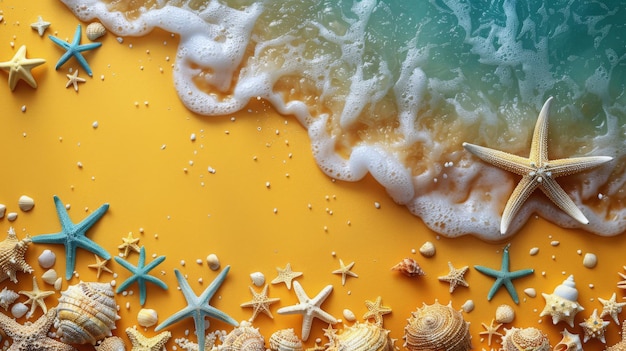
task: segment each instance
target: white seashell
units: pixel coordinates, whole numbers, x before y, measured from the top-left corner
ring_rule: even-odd
[[[461,308],[465,313],[469,313],[474,310],[475,306],[474,301],[470,299],[468,300],[466,300],[464,304],[461,307]]]
[[[374,323],[369,322],[361,323],[357,322],[355,325],[345,328],[341,334],[332,336],[328,347],[325,351],[394,351],[394,342],[389,335],[389,330],[383,328]]]
[[[96,351],[125,351],[126,347],[124,342],[122,338],[115,336],[111,336],[113,337],[108,337],[103,340],[99,345],[95,346]]]
[[[86,36],[87,36],[89,40],[93,41],[105,35],[107,33],[105,26],[98,22],[94,22],[89,24],[86,28]]]
[[[3,218],[6,212],[6,205],[2,204],[0,204],[0,219]]]
[[[563,298],[570,301],[577,301],[578,297],[578,292],[575,286],[574,277],[575,276],[571,275],[553,290],[553,294]]]
[[[270,336],[269,341],[270,351],[303,351],[303,346],[302,342],[295,333],[293,329],[289,328],[290,329],[282,329],[275,332]]]
[[[7,215],[7,220],[11,222],[15,221],[17,219],[18,215],[16,212],[9,212]]]
[[[557,324],[560,321],[564,321],[572,327],[574,326],[574,318],[576,314],[585,309],[577,302],[578,292],[575,286],[574,279],[571,274],[563,283],[556,287],[551,295],[543,293],[542,295],[546,301],[546,305],[540,315],[540,317],[551,315],[552,317],[553,324]]]
[[[152,309],[141,309],[138,313],[137,318],[138,324],[143,327],[148,327],[152,326],[156,324],[158,320],[158,315],[156,310]]]
[[[503,305],[498,306],[495,313],[495,321],[498,323],[510,323],[514,320],[515,316],[515,312],[511,306],[506,304],[501,304]]]
[[[61,290],[62,286],[62,281],[63,281],[61,277],[59,277],[59,279],[58,277],[54,283],[54,289],[58,291],[59,290]]]
[[[50,250],[46,249],[39,255],[38,260],[39,264],[42,268],[46,269],[50,268],[54,265],[56,260],[56,256],[55,253]]]
[[[410,351],[433,350],[462,351],[466,351],[472,348],[470,340],[469,323],[464,320],[462,315],[459,311],[452,309],[451,304],[445,305],[441,305],[436,300],[433,305],[424,305],[411,315],[405,328],[404,336],[405,342],[404,346]]]
[[[582,343],[578,334],[574,334],[570,333],[566,328],[561,333],[563,336],[560,342],[554,347],[553,351],[583,351]]]
[[[218,270],[220,267],[220,262],[218,256],[215,254],[209,254],[206,259],[207,261],[207,263],[210,269],[214,271]]]
[[[73,285],[61,293],[57,310],[57,316],[58,320],[57,331],[62,342],[73,344],[85,344],[89,343],[93,344],[97,341],[112,335],[111,330],[115,328],[115,321],[120,318],[117,314],[117,307],[114,298],[114,293],[110,284],[90,282],[91,283],[80,282],[79,284]]]
[[[591,253],[586,253],[583,259],[583,266],[587,268],[594,268],[597,264],[597,257],[595,254]]]
[[[528,296],[532,298],[536,297],[536,290],[533,288],[526,288],[525,290],[524,288],[524,293]]]
[[[11,305],[19,296],[19,294],[12,290],[8,290],[8,289],[9,288],[5,287],[4,288],[0,293],[0,306],[2,307],[6,310],[8,310],[9,305]]]
[[[353,311],[352,311],[349,309],[344,309],[343,312],[343,318],[349,322],[353,322],[356,320],[356,316]]]
[[[405,258],[397,264],[392,267],[391,270],[395,270],[399,271],[405,275],[411,277],[425,275],[425,273],[414,259],[410,258]]]
[[[25,303],[19,302],[15,304],[14,304],[11,309],[11,314],[16,318],[20,318],[24,316],[29,310],[29,307],[24,304]]]
[[[429,258],[434,256],[436,252],[436,249],[433,243],[429,241],[427,241],[420,247],[419,252],[420,252],[422,256]]]
[[[537,255],[539,251],[539,248],[538,247],[534,247],[530,249],[529,252],[530,255],[533,256]]]
[[[263,337],[259,332],[257,328],[253,328],[249,322],[243,321],[239,326],[233,329],[225,338],[222,344],[219,348],[220,351],[265,351],[265,342]]]
[[[260,287],[264,285],[265,281],[265,277],[263,273],[259,272],[254,272],[250,274],[250,277],[252,281],[255,286]]]
[[[50,285],[54,285],[57,279],[58,279],[58,275],[56,271],[54,269],[50,269],[48,270],[42,274],[42,280],[46,283]]]
[[[502,339],[502,349],[505,351],[550,351],[551,347],[547,336],[540,330],[532,327],[519,329],[519,328],[505,329],[505,334]]]
[[[28,196],[24,195],[22,195],[18,200],[18,205],[21,210],[25,212],[29,211],[33,208],[35,204],[34,199]]]

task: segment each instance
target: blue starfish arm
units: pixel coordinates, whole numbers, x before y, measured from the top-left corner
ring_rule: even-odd
[[[166,259],[166,256],[160,256],[156,258],[151,262],[147,265],[145,267],[145,271],[147,272],[152,270]]]
[[[65,244],[65,243],[67,239],[66,235],[62,233],[57,233],[53,234],[44,234],[35,236],[31,238],[32,242],[35,243],[56,244]]]
[[[125,290],[136,281],[137,281],[139,277],[137,276],[132,276],[130,277],[120,284],[116,290],[116,293],[119,293]]]
[[[199,297],[200,302],[203,304],[208,304],[208,302],[214,295],[219,287],[221,286],[225,279],[227,274],[228,274],[231,266],[227,265],[203,292]]]
[[[498,278],[501,274],[501,272],[488,267],[481,266],[479,265],[475,265],[474,268],[480,272],[486,275]]]
[[[77,49],[77,51],[81,52],[91,50],[99,47],[103,45],[102,44],[101,42],[94,42],[96,43],[91,43],[79,45]]]
[[[234,326],[238,326],[238,322],[234,319],[222,311],[212,306],[208,305],[204,305],[201,309],[203,313],[205,316],[209,316],[213,318]]]
[[[194,311],[189,305],[181,310],[175,313],[162,322],[156,327],[155,328],[155,332],[157,332],[181,320],[192,316],[194,312]]]
[[[70,48],[70,44],[54,36],[50,35],[48,37],[56,44],[60,46],[64,49],[66,49],[66,50]]]
[[[519,298],[514,286],[511,280],[506,280],[505,282],[504,280],[504,285],[509,294],[513,300],[516,304],[519,304]]]
[[[513,279],[524,277],[534,273],[534,269],[525,269],[516,271],[510,273],[510,275],[512,278]]]
[[[136,273],[136,267],[132,265],[125,260],[119,257],[115,256],[114,259],[117,263],[121,265],[125,268],[130,271],[134,274]]]
[[[167,284],[161,280],[153,276],[147,275],[143,277],[143,279],[160,287],[165,290],[169,289],[168,288]]]
[[[198,350],[204,350],[205,344],[205,329],[209,327],[210,322],[206,320],[202,314],[198,310],[193,316],[195,329],[195,333],[198,341]]]

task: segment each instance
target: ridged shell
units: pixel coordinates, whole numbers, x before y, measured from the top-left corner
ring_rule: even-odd
[[[115,336],[111,336],[113,337],[108,337],[103,340],[99,345],[95,346],[96,351],[125,351],[126,347],[124,342],[122,338]]]
[[[446,305],[441,305],[436,301],[431,305],[424,305],[411,315],[405,328],[404,338],[405,342],[404,346],[411,351],[428,350],[466,351],[471,349],[471,337],[469,333],[469,322],[466,322],[460,312],[453,309],[450,304]]]
[[[526,328],[515,328],[505,330],[505,334],[502,340],[502,349],[505,351],[550,351],[551,349],[547,336],[540,330],[532,327]]]
[[[573,275],[571,275],[553,290],[553,294],[560,297],[570,301],[577,301],[578,297],[578,291],[576,288]]]
[[[576,334],[572,334],[566,329],[561,332],[563,336],[560,342],[554,347],[553,351],[583,351],[582,344],[580,337]]]
[[[217,348],[221,351],[265,351],[265,344],[264,337],[259,332],[257,328],[252,327],[249,322],[244,321],[239,326],[235,328],[227,335],[222,344]]]
[[[152,309],[141,309],[138,313],[137,317],[137,321],[140,326],[144,327],[148,327],[152,326],[156,324],[158,320],[158,315],[156,310]]]
[[[18,241],[14,228],[10,227],[8,231],[8,237],[0,243],[0,282],[9,279],[14,283],[18,282],[16,274],[19,270],[25,273],[31,273],[33,270],[31,266],[25,261],[24,256],[31,241],[32,240],[28,237]]]
[[[365,323],[357,323],[343,330],[341,334],[335,335],[331,341],[329,346],[325,351],[394,351],[393,341],[389,336],[389,330],[384,329],[373,323],[367,322]]]
[[[2,307],[6,310],[8,310],[9,305],[11,305],[19,296],[19,294],[12,290],[8,290],[8,289],[9,288],[5,287],[4,288],[0,293],[0,306]]]
[[[502,304],[496,308],[495,317],[495,321],[498,323],[510,323],[514,320],[515,316],[515,312],[513,308],[509,305],[505,304]]]
[[[93,41],[105,35],[107,33],[105,26],[98,22],[94,22],[89,24],[86,28],[86,34],[89,40]]]
[[[563,283],[557,286],[552,294],[547,294],[543,293],[542,295],[546,301],[546,305],[540,314],[540,317],[551,315],[553,324],[556,324],[561,321],[564,321],[572,327],[574,326],[574,318],[576,314],[585,309],[577,302],[578,292],[575,286],[574,278],[571,274]]]
[[[425,275],[425,273],[414,259],[410,258],[405,258],[390,269],[399,271],[405,275],[411,277]]]
[[[269,341],[269,346],[271,351],[303,351],[303,346],[302,342],[298,336],[297,336],[292,328],[282,329],[275,332],[270,336]]]
[[[97,341],[112,335],[111,330],[115,329],[115,323],[118,318],[113,289],[110,284],[93,282],[86,283],[81,281],[80,283],[69,287],[66,291],[61,292],[61,296],[57,310],[58,326],[57,324],[58,333],[62,342],[72,344],[85,344],[89,343],[93,344]]]

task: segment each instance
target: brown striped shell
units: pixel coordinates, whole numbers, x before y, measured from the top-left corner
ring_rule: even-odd
[[[462,314],[458,311],[453,309],[450,304],[446,305],[441,305],[436,301],[431,305],[424,305],[412,314],[405,329],[404,338],[405,342],[404,346],[411,351],[432,350],[461,351],[466,351],[471,349],[471,337],[469,333],[469,323],[464,320]]]
[[[115,321],[120,318],[117,314],[117,307],[115,302],[113,289],[110,284],[93,282],[80,282],[79,284],[73,285],[61,293],[57,310],[57,332],[60,336],[61,342],[72,344],[94,344],[99,340],[112,335],[111,331],[115,328]]]
[[[292,328],[287,329],[282,329],[275,332],[270,336],[269,341],[269,347],[271,351],[303,351],[303,344],[299,337],[297,336]]]
[[[371,322],[365,323],[357,323],[350,327],[345,328],[340,334],[334,335],[326,351],[394,351],[393,341],[389,336],[389,331]]]
[[[425,272],[421,268],[419,264],[414,259],[410,258],[405,258],[397,264],[390,269],[399,271],[408,277],[412,277],[425,275]]]
[[[504,351],[550,351],[551,349],[548,338],[541,330],[532,327],[524,328],[516,328],[514,327],[505,331],[505,335],[502,339],[502,347]]]
[[[259,332],[257,328],[252,327],[249,322],[244,321],[237,327],[232,330],[226,337],[218,349],[221,351],[265,351],[265,344],[264,337]]]

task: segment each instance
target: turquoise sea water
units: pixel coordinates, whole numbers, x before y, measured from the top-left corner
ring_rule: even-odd
[[[313,153],[321,169],[331,177],[354,182],[370,172],[397,202],[405,205],[435,231],[448,236],[472,234],[488,240],[500,240],[499,227],[501,212],[518,179],[473,157],[461,147],[464,141],[527,156],[537,114],[547,97],[555,96],[550,115],[549,158],[598,155],[612,156],[615,160],[590,172],[558,180],[591,222],[583,228],[600,235],[615,235],[626,231],[626,2],[622,0],[604,1],[470,1],[448,0],[414,1],[304,1],[300,0],[160,1],[133,2],[86,0],[62,0],[83,20],[98,18],[118,35],[147,35],[156,26],[181,35],[175,66],[175,86],[183,103],[194,112],[205,115],[229,114],[244,108],[249,99],[265,98],[281,113],[295,115],[309,132]],[[512,225],[511,236],[534,212],[566,228],[581,226],[539,194],[530,198]]]

